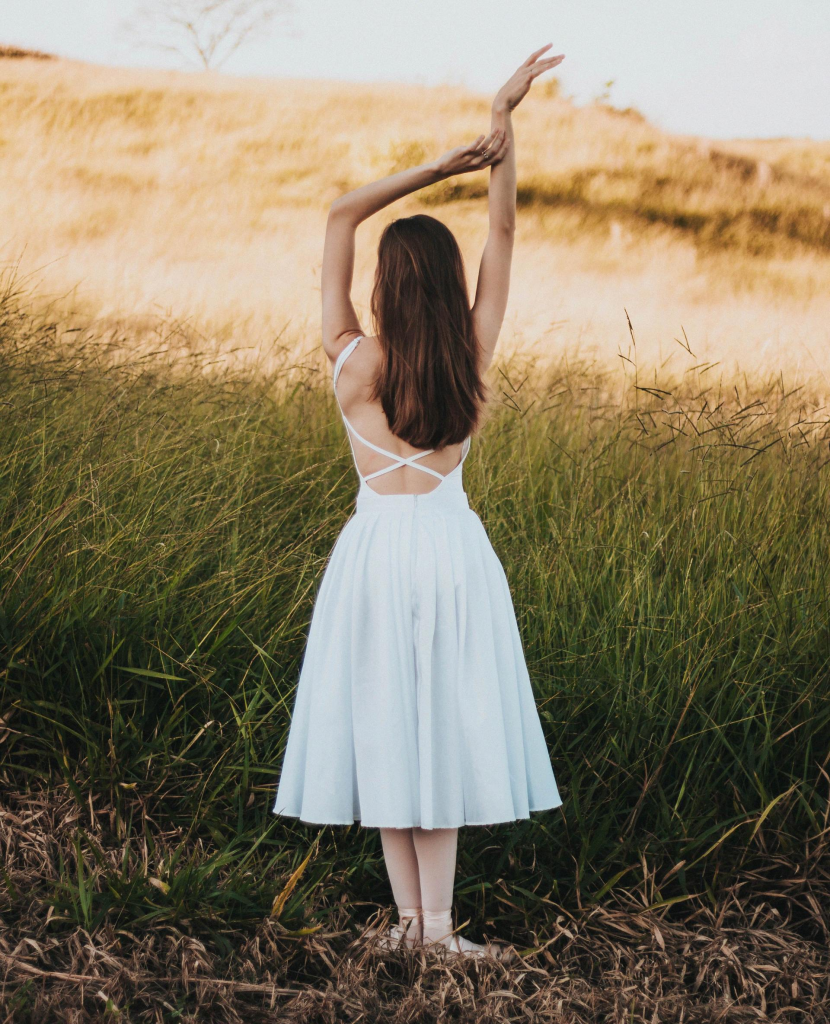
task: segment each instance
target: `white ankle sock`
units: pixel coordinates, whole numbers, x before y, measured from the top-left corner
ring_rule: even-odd
[[[424,942],[437,941],[444,939],[448,941],[453,928],[452,919],[452,911],[450,909],[436,912],[423,910],[423,928]]]
[[[420,922],[421,908],[408,908],[398,907],[398,915],[399,923],[405,935],[409,938],[416,938],[420,930]]]

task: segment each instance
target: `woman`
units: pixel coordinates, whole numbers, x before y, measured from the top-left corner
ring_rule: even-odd
[[[452,931],[452,896],[459,826],[513,821],[561,804],[528,675],[507,579],[478,516],[470,509],[460,476],[472,434],[480,423],[487,391],[481,377],[491,362],[507,304],[516,207],[516,174],[511,114],[537,76],[561,63],[563,56],[543,58],[550,43],[527,59],[494,98],[490,134],[430,162],[354,190],[334,202],[329,213],[322,269],[323,341],[360,481],[355,511],[336,541],[317,594],[273,812],[320,824],[360,824],[378,828],[400,922],[380,939],[385,946],[427,944],[437,951],[469,956],[504,955],[500,944],[480,945]],[[451,232],[435,218],[420,215],[391,222],[381,236],[372,302],[375,336],[364,335],[350,299],[357,225],[392,202],[442,179],[490,166],[489,230],[480,266],[475,302],[470,307],[461,253]]]

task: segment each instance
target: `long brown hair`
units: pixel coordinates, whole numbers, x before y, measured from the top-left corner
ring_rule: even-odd
[[[383,354],[383,362],[373,385],[372,398],[381,402],[391,432],[415,447],[437,449],[463,441],[479,424],[488,392],[480,374],[479,346],[475,336],[462,255],[454,235],[441,221],[423,214],[391,221],[381,234],[371,306],[375,329]]]

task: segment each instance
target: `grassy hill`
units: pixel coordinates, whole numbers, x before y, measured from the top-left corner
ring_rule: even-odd
[[[39,271],[43,288],[57,292],[77,287],[72,301],[109,318],[154,312],[190,319],[213,338],[264,345],[285,327],[301,346],[317,331],[319,266],[327,204],[337,195],[372,178],[433,156],[479,133],[488,123],[489,98],[462,89],[257,79],[108,68],[60,60],[0,59],[0,169],[5,184],[0,203],[3,254]],[[577,108],[550,84],[537,86],[516,114],[520,220],[513,289],[504,343],[588,350],[613,359],[628,339],[623,309],[630,310],[644,357],[655,362],[683,325],[700,354],[755,362],[764,350],[770,365],[807,344],[813,362],[826,337],[830,283],[830,143],[789,140],[723,143],[665,134],[634,112],[599,105]],[[375,240],[386,219],[424,208],[446,220],[461,239],[473,282],[485,230],[486,172],[440,184],[390,209],[361,229],[356,281],[357,298],[366,306]]]

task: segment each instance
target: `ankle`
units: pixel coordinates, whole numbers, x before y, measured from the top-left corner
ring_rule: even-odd
[[[421,918],[422,912],[421,908],[410,908],[398,907],[398,915],[399,923],[408,937],[413,937],[420,936],[421,930]]]
[[[437,911],[423,910],[423,937],[425,942],[437,942],[445,939],[449,941],[453,929],[451,909]]]

